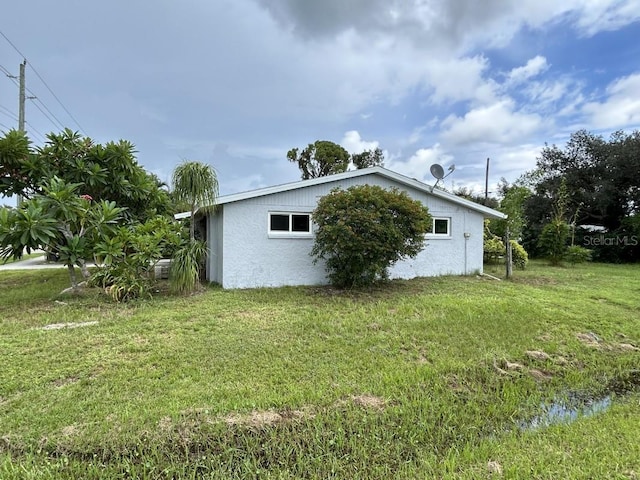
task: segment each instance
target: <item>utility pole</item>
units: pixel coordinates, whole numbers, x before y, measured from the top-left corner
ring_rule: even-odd
[[[489,168],[490,158],[487,158],[486,163],[485,185],[485,205],[486,205],[488,198],[488,186],[489,172]]]
[[[26,59],[23,59],[23,61],[20,65],[19,82],[19,104],[18,125],[18,129],[21,133],[25,131],[25,102],[26,98],[25,91],[26,90],[25,83],[25,75]],[[19,207],[24,200],[22,195],[17,194],[17,206]]]
[[[26,100],[25,91],[25,76],[26,58],[20,65],[19,84],[19,104],[18,127],[18,131],[25,132],[25,98]]]

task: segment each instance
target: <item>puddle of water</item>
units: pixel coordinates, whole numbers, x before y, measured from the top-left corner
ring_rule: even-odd
[[[519,426],[521,430],[533,430],[547,427],[558,424],[566,424],[571,423],[582,417],[588,417],[607,410],[612,405],[612,399],[611,395],[600,398],[579,398],[579,396],[574,394],[561,399],[556,400],[550,404],[541,404],[542,413],[525,422],[521,422]]]
[[[558,424],[569,424],[582,417],[588,417],[605,411],[610,408],[614,400],[618,401],[635,392],[640,391],[640,370],[635,369],[627,371],[608,381],[603,392],[598,397],[586,392],[574,391],[567,392],[563,395],[555,398],[551,403],[544,403],[540,405],[540,414],[530,419],[521,421],[517,423],[519,430],[535,430]]]

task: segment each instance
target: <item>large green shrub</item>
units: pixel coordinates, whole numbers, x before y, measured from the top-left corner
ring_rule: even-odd
[[[200,272],[208,254],[208,249],[206,243],[202,241],[190,241],[182,244],[176,251],[172,258],[169,277],[171,291],[175,293],[186,294],[195,292],[200,287]]]
[[[502,240],[496,235],[491,232],[489,228],[489,220],[485,220],[484,224],[483,245],[483,259],[485,263],[499,263],[499,260],[505,256],[505,246]]]
[[[564,259],[572,265],[580,263],[584,263],[592,259],[592,251],[589,249],[577,245],[573,245],[567,248]]]
[[[313,219],[317,226],[315,243],[311,253],[315,258],[316,262],[321,259],[325,260],[329,279],[334,286],[349,287],[369,285],[388,276],[388,269],[400,259],[416,256],[423,248],[425,235],[431,227],[431,218],[426,207],[419,202],[410,198],[407,194],[396,189],[386,190],[378,186],[363,185],[350,187],[346,190],[335,190],[321,198],[313,214]]]
[[[484,239],[483,248],[483,257],[485,263],[506,264],[506,250],[505,245],[501,238],[496,235],[492,234],[488,227],[488,221],[485,221]],[[528,255],[524,247],[515,240],[511,239],[510,242],[512,254],[512,265],[519,269],[524,270],[528,262]]]
[[[569,227],[567,223],[560,219],[555,219],[545,225],[538,240],[538,245],[540,249],[547,257],[552,265],[559,265],[564,258],[567,248],[567,241],[569,234]]]
[[[510,240],[512,255],[512,265],[519,269],[523,271],[526,267],[528,262],[528,254],[522,245],[521,245],[515,240]]]
[[[184,244],[188,243],[188,234],[179,223],[164,217],[156,217],[142,224],[119,228],[115,237],[106,239],[96,245],[96,263],[100,265],[91,277],[91,284],[102,287],[116,302],[125,301],[141,297],[150,297],[155,287],[154,268],[160,259],[174,256]]]

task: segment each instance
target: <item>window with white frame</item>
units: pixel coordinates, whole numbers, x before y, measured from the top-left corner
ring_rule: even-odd
[[[432,217],[432,227],[431,231],[428,235],[437,236],[450,236],[450,218],[446,217]]]
[[[311,213],[293,212],[269,212],[268,227],[268,232],[270,236],[311,236],[312,230]]]

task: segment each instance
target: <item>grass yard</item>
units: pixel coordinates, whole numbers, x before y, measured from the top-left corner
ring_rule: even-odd
[[[0,479],[205,478],[334,478],[339,479],[474,478],[599,478],[640,479],[640,266],[594,265],[552,269],[534,261],[526,272],[516,272],[513,282],[474,277],[444,277],[395,282],[368,292],[337,292],[329,288],[291,288],[225,291],[213,287],[192,298],[165,297],[120,306],[95,293],[69,299],[55,296],[69,283],[66,270],[0,272]],[[563,397],[570,405],[607,400],[601,411],[548,426],[525,427]],[[66,328],[42,328],[54,324],[67,324]]]

